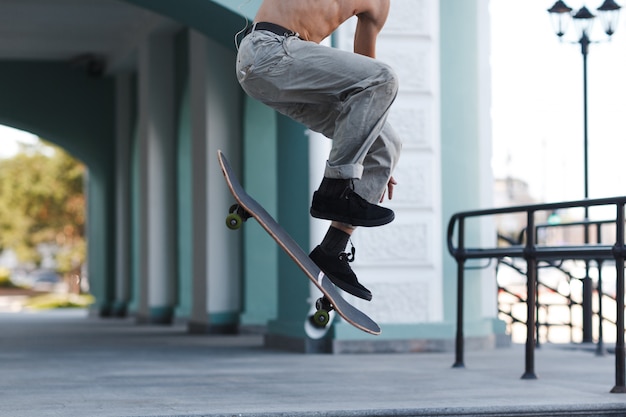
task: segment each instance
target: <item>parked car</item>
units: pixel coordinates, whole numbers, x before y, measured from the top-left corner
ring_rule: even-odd
[[[49,292],[54,291],[56,286],[62,283],[62,280],[59,274],[52,270],[44,269],[40,269],[34,271],[29,274],[29,279],[30,285],[33,290],[44,292]]]

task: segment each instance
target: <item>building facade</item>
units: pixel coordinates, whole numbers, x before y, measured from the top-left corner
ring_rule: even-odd
[[[395,68],[400,80],[400,92],[389,119],[404,141],[403,154],[395,175],[399,183],[394,200],[388,204],[396,211],[396,220],[385,228],[359,229],[352,240],[358,251],[354,270],[374,294],[373,302],[352,301],[382,325],[383,334],[375,338],[337,320],[325,341],[308,340],[302,325],[312,296],[309,282],[256,223],[249,221],[241,232],[229,231],[223,223],[232,199],[224,183],[216,158],[217,149],[223,150],[238,171],[248,192],[259,200],[306,250],[318,242],[327,224],[309,218],[310,197],[321,177],[329,141],[244,95],[233,72],[237,53],[234,37],[252,19],[260,1],[200,0],[126,0],[77,0],[58,3],[73,9],[76,18],[103,20],[102,32],[115,40],[115,48],[104,48],[86,36],[77,43],[86,53],[76,67],[57,56],[46,56],[23,39],[15,39],[13,56],[0,46],[0,123],[27,130],[64,147],[87,164],[91,175],[88,187],[89,280],[97,302],[93,312],[105,316],[135,316],[139,323],[170,323],[183,320],[191,333],[265,332],[267,346],[310,352],[415,351],[453,348],[456,289],[455,263],[444,248],[447,219],[456,211],[491,206],[488,0],[394,0],[387,25],[379,37],[378,57]],[[465,334],[479,346],[489,347],[503,330],[496,317],[494,277],[487,272],[468,274]],[[351,50],[355,21],[349,21],[329,41],[333,47]],[[32,21],[47,8],[35,0],[27,11]],[[472,230],[481,239],[496,239],[478,230]]]

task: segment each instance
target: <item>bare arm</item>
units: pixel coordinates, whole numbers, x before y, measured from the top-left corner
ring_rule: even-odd
[[[354,51],[355,53],[375,58],[376,54],[376,40],[386,21],[389,12],[390,0],[363,1],[363,11],[357,13],[358,20],[356,30],[354,42]]]

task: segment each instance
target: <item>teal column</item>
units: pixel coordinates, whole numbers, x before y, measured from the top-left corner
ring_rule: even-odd
[[[258,200],[269,213],[276,217],[278,213],[278,189],[277,120],[277,115],[272,109],[253,99],[246,96],[244,102],[243,158],[244,163],[243,184],[248,193]],[[243,249],[244,258],[243,277],[243,309],[241,320],[242,326],[264,326],[277,315],[278,290],[278,256],[279,248],[271,237],[255,222],[250,221],[243,229],[244,236]]]
[[[96,299],[96,305],[91,307],[92,311],[96,310],[97,314],[106,317],[112,315],[114,297],[115,283],[113,277],[115,253],[113,248],[114,236],[114,197],[112,175],[106,175],[98,170],[90,170],[87,191],[87,214],[88,222],[87,227],[88,249],[88,276],[90,287],[90,292]]]
[[[487,39],[480,36],[488,6],[486,1],[446,0],[440,2],[441,68],[441,110],[443,213],[442,233],[446,233],[448,221],[454,212],[482,207],[484,203],[483,194],[492,192],[483,187],[492,187],[492,183],[487,183],[483,175],[484,166],[489,163],[490,151],[486,148],[482,125],[490,122],[484,111],[485,103],[481,101],[485,94],[484,89],[488,89],[487,79],[480,69],[485,67]],[[480,271],[467,270],[465,276],[465,299],[472,302],[465,302],[465,334],[470,337],[492,334],[493,319],[484,319],[482,309],[483,291]],[[444,317],[447,322],[456,322],[456,263],[449,254],[444,240],[444,278],[445,298]],[[480,242],[480,224],[474,223],[465,228],[467,237],[474,242]]]
[[[309,160],[308,143],[303,126],[280,114],[277,120],[278,146],[277,152],[278,160],[278,219],[280,223],[302,247],[306,248],[309,244],[309,212],[311,195],[309,189],[308,168]],[[293,343],[293,349],[300,350],[306,349],[305,336],[303,324],[309,306],[306,301],[309,295],[309,281],[300,269],[287,255],[280,250],[278,260],[279,281],[278,286],[278,315],[276,320],[269,324],[267,344],[289,349],[288,343]]]

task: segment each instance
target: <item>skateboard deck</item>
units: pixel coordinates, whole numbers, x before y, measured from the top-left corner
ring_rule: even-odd
[[[346,322],[367,333],[377,335],[381,333],[380,327],[368,316],[349,303],[341,296],[340,291],[309,257],[308,255],[297,243],[261,205],[244,190],[242,185],[238,181],[228,161],[222,152],[218,150],[218,160],[230,192],[238,203],[231,207],[227,222],[229,228],[237,230],[247,218],[253,217],[281,248],[299,267],[324,296],[316,302],[316,310],[308,321],[319,329],[323,329],[332,320],[332,310],[336,311]]]

